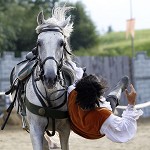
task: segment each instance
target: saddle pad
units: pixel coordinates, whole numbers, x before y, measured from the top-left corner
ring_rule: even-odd
[[[35,60],[31,60],[33,61],[30,61],[26,64],[24,68],[18,72],[18,79],[22,81],[23,80],[29,76],[32,72],[34,68],[37,63],[37,61]]]

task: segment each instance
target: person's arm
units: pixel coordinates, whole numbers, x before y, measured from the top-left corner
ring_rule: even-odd
[[[72,86],[71,84],[68,88],[68,95],[74,88],[75,90],[75,83],[83,77],[83,73],[84,73],[83,69],[81,67],[77,67],[75,63],[71,61],[68,63],[70,63],[75,71],[75,81]]]
[[[130,94],[126,89],[126,94],[128,102],[128,104],[127,109],[123,112],[122,117],[115,116],[114,114],[110,115],[110,117],[105,121],[100,130],[101,135],[102,134],[105,134],[107,138],[114,142],[120,142],[120,143],[129,141],[130,140],[135,136],[137,128],[137,122],[136,120],[141,116],[143,112],[140,110],[136,110],[134,107],[136,100],[136,92],[133,86],[131,84],[130,86],[131,90]]]

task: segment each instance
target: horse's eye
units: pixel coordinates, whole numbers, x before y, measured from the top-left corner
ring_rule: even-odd
[[[37,46],[41,46],[41,42],[39,41],[37,41]]]
[[[60,41],[60,47],[63,47],[64,45],[64,41],[62,41],[64,40]]]

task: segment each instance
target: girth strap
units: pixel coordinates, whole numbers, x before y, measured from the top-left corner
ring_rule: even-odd
[[[29,101],[26,97],[25,101],[27,109],[31,112],[36,115],[39,115],[45,117],[49,117],[57,119],[64,119],[69,117],[68,111],[64,111],[52,109],[48,107],[46,107],[38,106],[30,102]]]

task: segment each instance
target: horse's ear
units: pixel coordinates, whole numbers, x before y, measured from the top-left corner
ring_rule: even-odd
[[[63,28],[65,28],[69,23],[71,18],[71,14],[66,20],[62,22],[60,26]]]
[[[43,11],[42,11],[38,14],[37,18],[37,22],[39,26],[40,25],[43,24],[45,19],[44,18]]]

